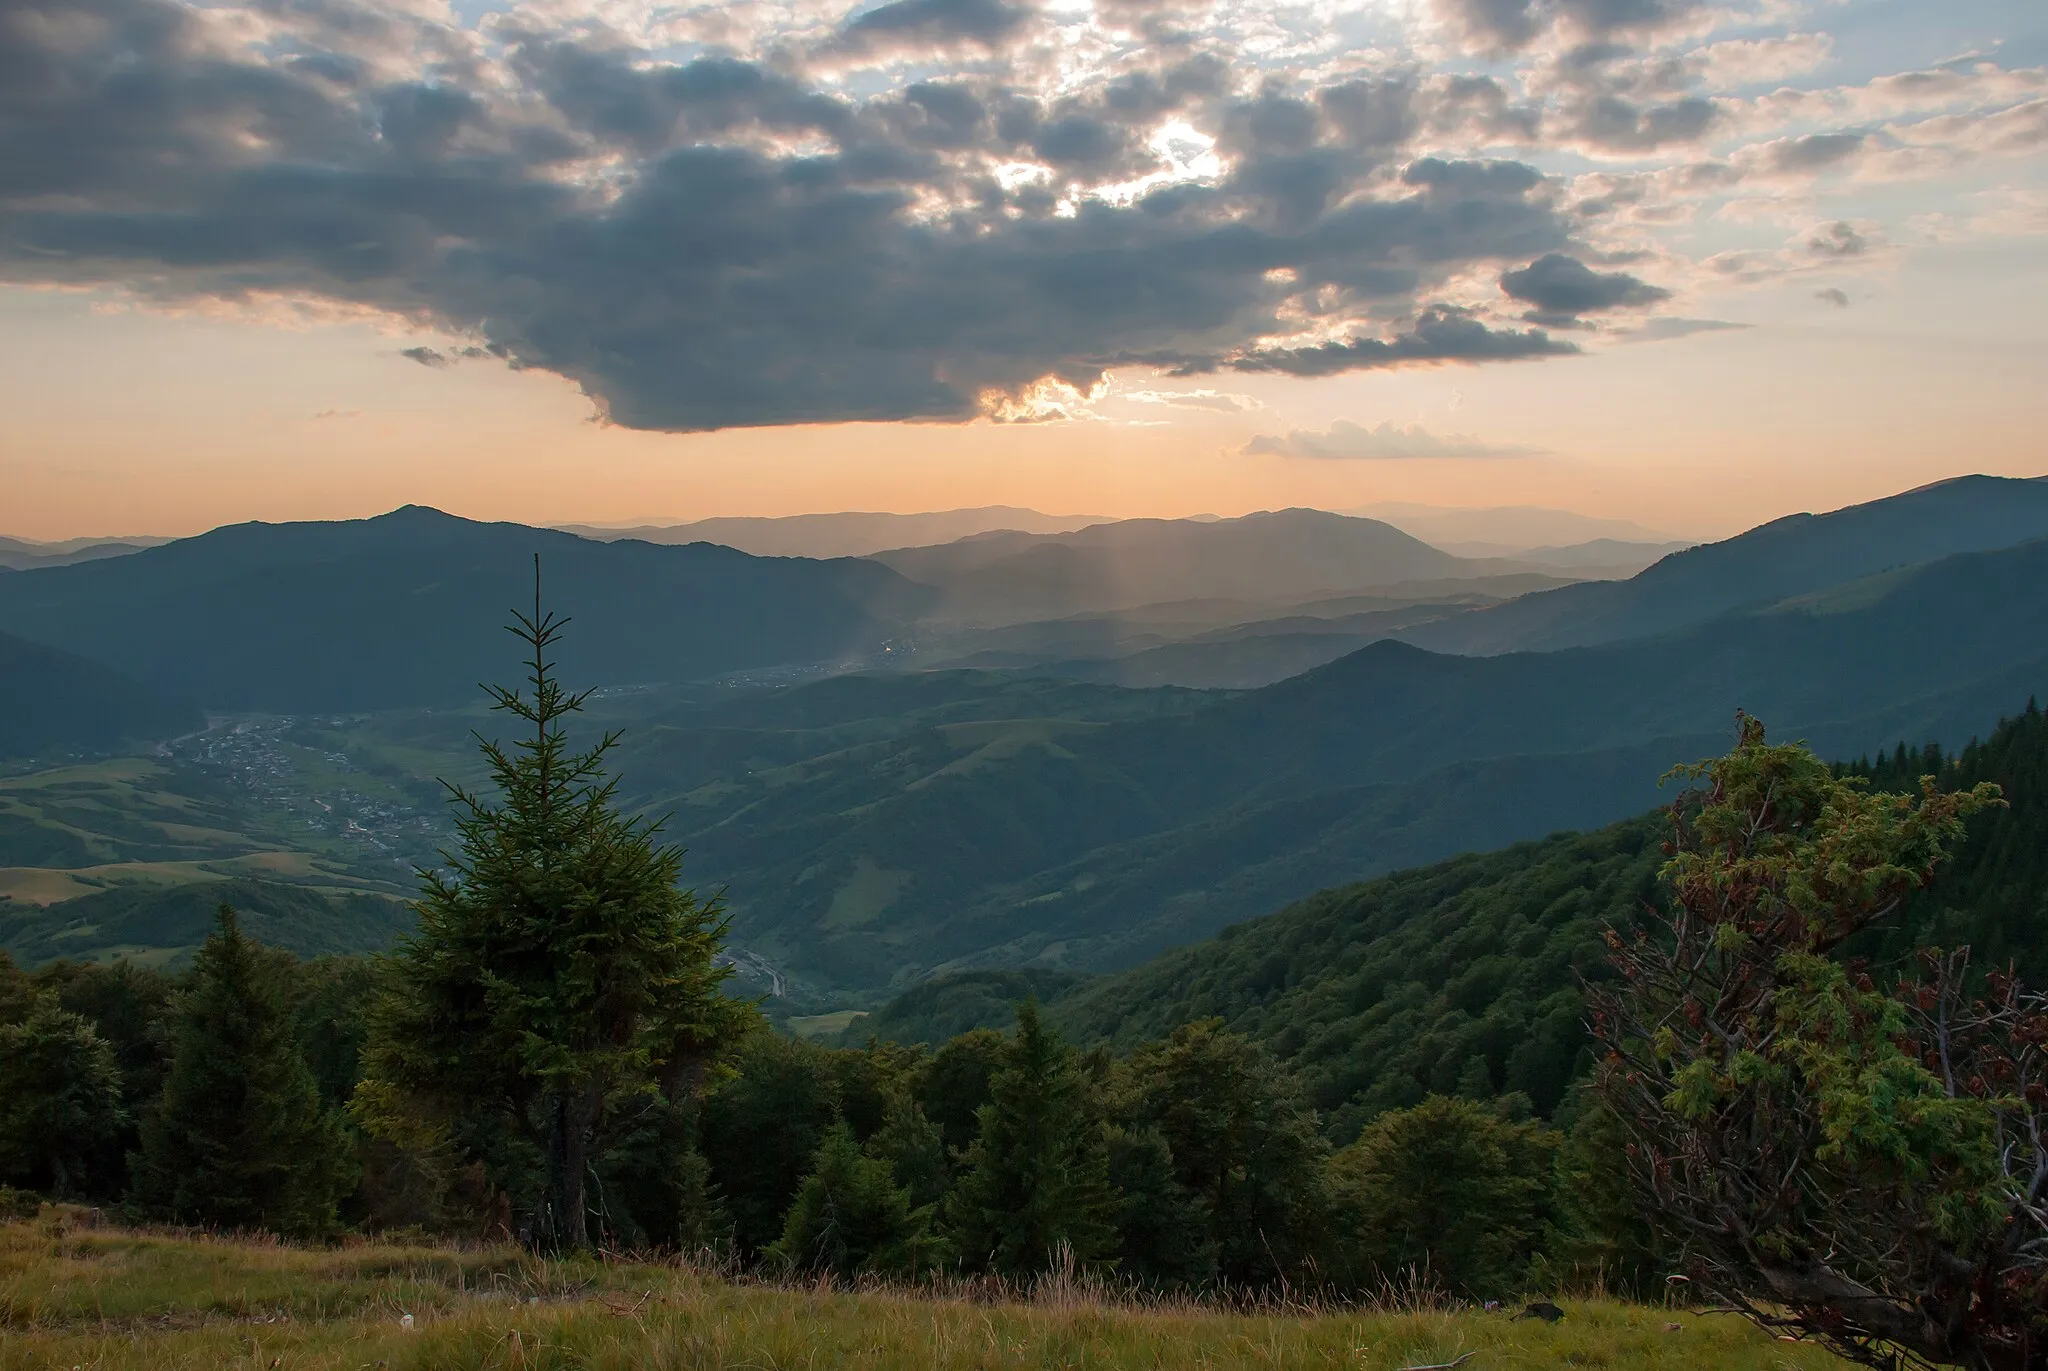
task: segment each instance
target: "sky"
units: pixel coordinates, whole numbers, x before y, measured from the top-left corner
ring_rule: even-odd
[[[2048,7],[2037,0],[1077,0],[551,0],[514,6],[405,0],[0,0],[0,533],[31,537],[186,533],[241,519],[362,517],[409,502],[526,523],[611,522],[1005,504],[1125,517],[1409,502],[1567,507],[1684,536],[1718,536],[1793,510],[1831,508],[1966,472],[2048,474]]]

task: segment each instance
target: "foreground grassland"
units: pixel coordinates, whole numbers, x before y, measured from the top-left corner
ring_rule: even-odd
[[[1349,1368],[1374,1371],[1448,1361],[1470,1351],[1472,1371],[1563,1366],[1715,1371],[1817,1371],[1842,1365],[1815,1349],[1774,1340],[1734,1320],[1603,1302],[1565,1302],[1570,1315],[1555,1328],[1484,1313],[1323,1312],[1239,1315],[1189,1307],[1141,1308],[1105,1303],[1067,1288],[1009,1301],[898,1292],[785,1289],[735,1283],[684,1269],[628,1263],[540,1263],[509,1249],[448,1250],[382,1245],[310,1250],[67,1226],[48,1219],[0,1225],[0,1367],[130,1371],[229,1367],[308,1371],[602,1368],[906,1371],[1027,1368]]]

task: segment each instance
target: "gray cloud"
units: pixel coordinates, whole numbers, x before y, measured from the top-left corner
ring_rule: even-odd
[[[438,349],[428,346],[416,346],[401,350],[399,355],[424,366],[437,369],[445,368],[450,365],[449,356]]]
[[[1035,12],[1027,6],[1007,4],[1000,0],[894,0],[856,16],[846,25],[842,36],[858,44],[945,46],[965,41],[992,48],[1032,20]]]
[[[1561,253],[1550,253],[1520,269],[1502,274],[1499,287],[1510,297],[1533,306],[1524,318],[1551,327],[1576,327],[1581,315],[1624,307],[1650,305],[1669,298],[1669,292],[1623,272],[1597,273],[1578,259]]]
[[[667,63],[612,39],[509,31],[503,66],[489,67],[422,21],[323,0],[251,51],[227,47],[207,13],[163,0],[61,0],[67,24],[50,23],[41,0],[0,0],[0,277],[21,282],[118,283],[158,300],[302,294],[374,309],[481,343],[405,354],[428,367],[487,355],[573,378],[615,423],[667,430],[863,419],[969,419],[989,392],[1014,394],[1047,377],[1086,386],[1117,364],[1313,375],[1356,368],[1559,356],[1573,345],[1423,302],[1452,277],[1571,248],[1571,222],[1531,166],[1414,155],[1431,93],[1401,74],[1228,102],[1221,64],[1204,56],[1140,67],[1054,102],[973,73],[864,98],[814,86],[785,69],[723,56]],[[1155,119],[1202,100],[1235,159],[1221,184],[1165,184],[1130,202],[1062,201],[1059,185],[999,185],[988,166],[1027,157],[1087,180],[1156,167],[1140,136]],[[858,17],[850,27],[928,39],[1002,35],[1024,10],[905,0]],[[1309,308],[1334,331],[1413,316],[1407,331],[1307,349],[1253,350]]]
[[[1491,329],[1467,311],[1438,304],[1423,311],[1411,329],[1388,339],[1367,338],[1294,349],[1275,349],[1242,355],[1219,362],[1211,359],[1184,364],[1179,374],[1196,374],[1223,366],[1243,372],[1271,372],[1297,376],[1316,376],[1408,365],[1506,361],[1575,354],[1581,350],[1569,341],[1553,339],[1541,330],[1520,331]]]
[[[1852,224],[1847,221],[1838,221],[1815,232],[1806,241],[1806,249],[1815,256],[1832,259],[1850,258],[1864,255],[1871,246],[1870,240]]]
[[[1339,418],[1326,431],[1294,430],[1282,435],[1262,435],[1251,440],[1240,451],[1245,455],[1276,455],[1292,457],[1347,460],[1501,457],[1539,455],[1544,449],[1517,445],[1493,443],[1465,434],[1434,435],[1418,426],[1400,427],[1388,421],[1372,428]]]
[[[1852,303],[1847,293],[1839,288],[1829,287],[1814,292],[1815,299],[1838,308],[1848,308]]]
[[[1474,50],[1499,54],[1521,51],[1553,28],[1560,28],[1583,40],[1599,40],[1618,35],[1636,37],[1654,35],[1685,22],[1704,8],[1704,0],[1435,0],[1438,15],[1460,33]]]
[[[1672,317],[1662,317],[1649,320],[1640,327],[1624,333],[1620,340],[1631,343],[1642,343],[1668,341],[1703,333],[1743,330],[1752,326],[1743,323],[1719,320]]]

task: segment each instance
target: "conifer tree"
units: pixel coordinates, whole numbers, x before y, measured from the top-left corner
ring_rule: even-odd
[[[0,1181],[70,1199],[87,1190],[94,1158],[125,1126],[120,1071],[113,1052],[83,1017],[63,1010],[53,994],[44,993],[20,1022],[0,1024]]]
[[[963,1159],[964,1173],[947,1199],[953,1237],[964,1265],[1014,1276],[1049,1270],[1065,1249],[1083,1266],[1110,1256],[1114,1249],[1113,1198],[1107,1179],[1107,1158],[1101,1126],[1091,1113],[1088,1085],[1071,1050],[1043,1025],[1034,999],[1018,1006],[1016,1030],[991,1085],[992,1099],[978,1111],[979,1133]]]
[[[242,933],[232,908],[222,904],[215,929],[198,952],[178,1007],[172,1059],[158,1107],[143,1129],[134,1197],[145,1210],[181,1221],[231,1229],[266,1229],[289,1234],[318,1233],[334,1224],[336,1203],[346,1187],[348,1143],[337,1117],[324,1111],[259,944]]]
[[[714,962],[726,925],[718,905],[679,888],[681,851],[659,841],[659,825],[621,812],[605,762],[619,735],[609,732],[587,751],[571,751],[563,725],[586,698],[563,690],[550,660],[567,621],[542,610],[536,557],[535,606],[511,629],[529,650],[526,691],[490,686],[493,704],[528,730],[509,747],[478,737],[497,793],[494,799],[451,785],[460,845],[443,871],[424,873],[418,928],[395,955],[366,1049],[366,1076],[355,1106],[375,1134],[457,1165],[481,1163],[493,1184],[519,1207],[532,1242],[546,1249],[588,1248],[594,1203],[590,1183],[619,1139],[655,1113],[680,1109],[693,1096],[710,1062],[741,1029],[751,1011],[719,993],[728,971]]]
[[[937,1265],[941,1249],[930,1233],[931,1208],[911,1206],[909,1191],[897,1184],[888,1162],[863,1154],[849,1126],[841,1121],[829,1128],[816,1154],[813,1172],[803,1180],[791,1205],[781,1238],[765,1251],[771,1262],[791,1270],[814,1273],[907,1275]]]

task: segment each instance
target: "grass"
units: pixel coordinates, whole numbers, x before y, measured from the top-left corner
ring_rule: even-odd
[[[513,1249],[445,1249],[374,1243],[320,1250],[123,1230],[79,1229],[48,1218],[0,1226],[0,1370],[158,1371],[226,1367],[303,1371],[553,1371],[566,1368],[785,1371],[1025,1371],[1038,1368],[1201,1368],[1226,1371],[1287,1367],[1385,1371],[1472,1354],[1471,1371],[1548,1367],[1641,1368],[1645,1371],[1817,1371],[1842,1365],[1815,1348],[1777,1341],[1737,1321],[1603,1301],[1567,1302],[1568,1318],[1554,1327],[1478,1312],[1362,1311],[1231,1313],[1189,1305],[1143,1307],[1111,1303],[1057,1282],[1030,1298],[974,1299],[962,1293],[778,1287],[730,1281],[682,1266],[590,1261],[543,1263]]]

